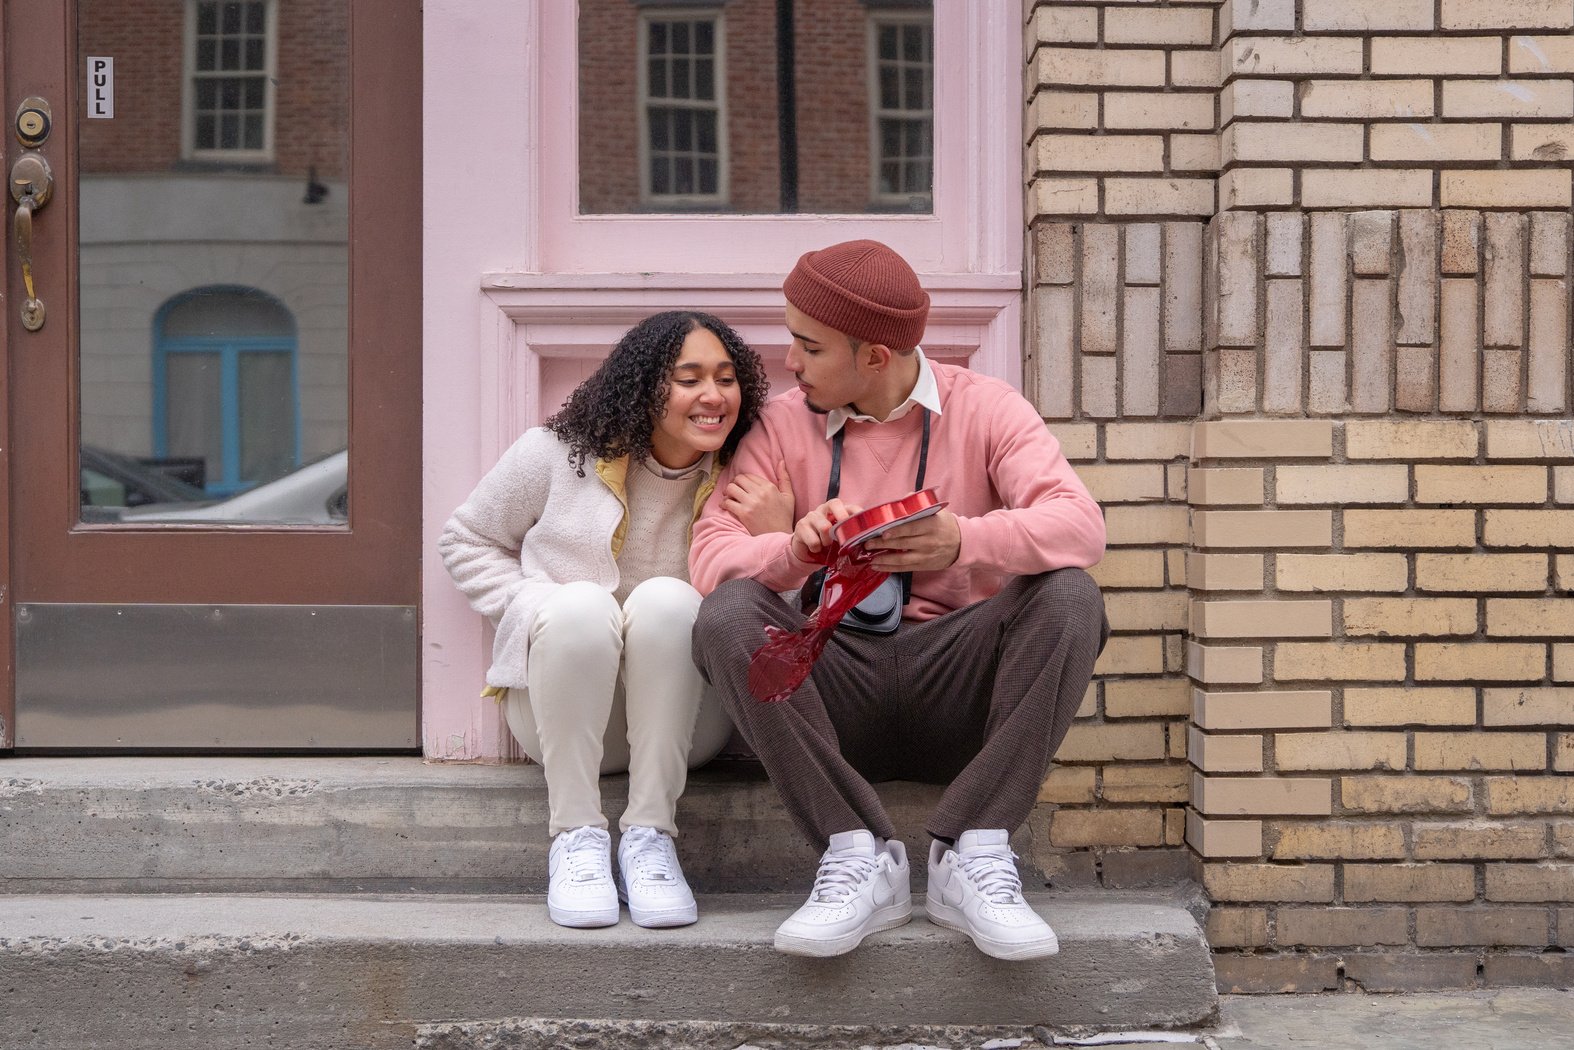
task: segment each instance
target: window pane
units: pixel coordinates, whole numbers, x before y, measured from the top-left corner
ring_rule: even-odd
[[[691,157],[679,156],[674,159],[674,193],[681,195],[688,195],[696,192],[694,173],[694,162]]]
[[[921,206],[932,182],[932,118],[930,114],[933,102],[932,23],[906,21],[880,28],[882,43],[886,29],[894,33],[899,57],[881,57],[877,62],[880,115],[877,123],[874,148],[878,174],[876,193],[911,198],[903,203],[910,207]]]
[[[670,110],[652,108],[649,113],[651,148],[662,151],[670,149],[671,140],[670,119]]]
[[[185,352],[168,354],[166,358],[167,374],[165,420],[168,451],[170,456],[202,458],[206,465],[206,478],[223,477],[223,411],[221,358],[217,353]]]
[[[78,300],[52,323],[74,325],[78,442],[86,462],[105,452],[157,473],[191,469],[215,500],[237,495],[246,479],[277,472],[296,456],[314,461],[348,445],[350,366],[350,153],[349,0],[73,0],[76,55],[137,55],[137,98],[110,121],[85,122],[73,130],[76,146]],[[261,68],[276,49],[281,69],[298,71],[294,107],[274,117],[272,92]],[[125,202],[167,199],[205,201],[175,224],[160,222]],[[274,39],[267,35],[273,13],[306,18],[301,32]],[[119,509],[93,506],[93,523],[119,521]],[[188,127],[189,143],[168,133]],[[256,513],[243,505],[229,521]],[[263,154],[277,135],[278,156]],[[240,163],[204,163],[234,155]]]
[[[788,6],[768,0],[575,0],[579,70],[578,207],[585,215],[661,211],[661,196],[679,194],[678,155],[686,155],[694,189],[684,196],[713,198],[673,202],[686,214],[698,204],[715,213],[853,213],[923,207],[900,188],[908,163],[929,163],[929,155],[905,152],[900,122],[890,133],[896,136],[884,153],[882,119],[927,118],[933,107],[933,5],[927,0],[817,0],[798,4],[787,35],[778,39],[777,9]],[[878,200],[885,162],[894,162],[892,200]],[[670,179],[657,174],[653,151],[668,153]],[[682,132],[657,112],[687,110]],[[793,94],[784,100],[777,73]]]
[[[881,109],[895,109],[900,108],[900,93],[898,89],[898,72],[896,66],[884,65],[879,69],[880,105]]]
[[[265,481],[286,473],[294,467],[295,429],[293,384],[291,380],[289,355],[280,353],[242,353],[239,360],[240,478],[247,482]]]
[[[694,147],[694,112],[686,110],[675,110],[672,115],[674,123],[675,137],[675,149],[684,152],[692,151]]]
[[[670,174],[670,162],[664,158],[652,158],[651,165],[651,193],[659,195],[669,195],[673,192]]]

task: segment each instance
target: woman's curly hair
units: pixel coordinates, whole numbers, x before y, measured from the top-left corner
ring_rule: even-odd
[[[712,315],[696,311],[668,311],[646,318],[626,333],[598,369],[572,392],[561,409],[543,424],[570,446],[570,461],[582,477],[586,458],[609,460],[628,455],[636,459],[651,456],[655,422],[665,413],[670,387],[671,374],[688,333],[704,327],[719,339],[732,361],[741,396],[740,415],[720,450],[719,461],[725,463],[757,418],[768,396],[768,381],[760,358],[731,327]]]

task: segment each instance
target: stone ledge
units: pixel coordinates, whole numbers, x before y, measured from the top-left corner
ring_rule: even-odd
[[[566,930],[549,923],[540,897],[363,896],[44,896],[11,899],[0,917],[0,985],[8,989],[8,1025],[51,1046],[115,1045],[125,1050],[264,1046],[410,1047],[418,1025],[460,1018],[591,1017],[656,1020],[790,1021],[802,1024],[1018,1024],[1177,1027],[1207,1023],[1216,1011],[1213,968],[1201,931],[1188,911],[1154,895],[1076,897],[1033,894],[1032,899],[1057,928],[1063,948],[1053,959],[1008,964],[982,956],[966,939],[922,919],[871,938],[851,956],[826,961],[784,957],[770,947],[774,928],[802,897],[702,896],[698,924],[654,932],[623,923],[601,930]]]

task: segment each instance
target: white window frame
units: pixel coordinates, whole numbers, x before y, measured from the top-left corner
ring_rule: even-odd
[[[934,47],[934,26],[931,12],[892,10],[871,10],[868,23],[867,74],[869,93],[869,123],[870,201],[879,205],[905,207],[910,204],[913,193],[885,193],[881,188],[882,143],[880,133],[881,116],[897,116],[901,119],[928,118],[931,129],[931,188],[928,194],[931,210],[934,205],[934,116],[933,99],[935,90]],[[916,24],[927,25],[930,31],[931,45],[930,83],[931,96],[929,109],[920,111],[908,110],[886,111],[881,108],[879,37],[881,28],[892,26],[899,27]]]
[[[661,9],[640,11],[637,52],[638,69],[636,73],[641,203],[653,209],[724,205],[730,201],[728,114],[726,86],[726,43],[725,20],[719,8],[697,9]],[[655,194],[651,187],[649,120],[649,107],[656,102],[648,97],[649,27],[652,22],[688,22],[707,21],[713,24],[715,96],[714,109],[717,115],[717,192],[713,194]],[[660,100],[660,104],[677,108],[706,109],[711,107],[697,105],[682,107],[682,100]]]
[[[197,11],[202,0],[186,0],[182,73],[182,158],[190,161],[244,164],[271,163],[275,158],[276,94],[278,52],[278,0],[264,0],[264,46],[263,147],[259,149],[198,148],[195,143],[196,127],[196,93]]]

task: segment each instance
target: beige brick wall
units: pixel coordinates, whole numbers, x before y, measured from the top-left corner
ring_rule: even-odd
[[[1194,419],[1201,406],[1203,354],[1203,251],[1205,227],[1199,222],[1072,223],[1055,221],[1035,226],[1031,278],[1034,285],[1024,383],[1047,419]],[[1188,444],[1171,442],[1184,455]],[[1129,463],[1118,451],[1112,458]]]
[[[1568,416],[1570,406],[1570,217],[1568,211],[1486,212],[1471,210],[1404,209],[1345,212],[1226,212],[1210,221],[1205,253],[1216,260],[1216,294],[1204,302],[1204,411],[1205,415],[1350,416],[1469,414]],[[1472,490],[1488,503],[1543,502],[1546,470],[1433,467],[1417,475],[1416,483],[1435,492]],[[1321,482],[1344,488],[1348,502],[1372,501],[1401,476],[1383,467],[1294,474],[1288,484]]]
[[[1082,871],[1109,856],[1164,855],[1182,805],[1192,872],[1215,903],[1207,923],[1223,990],[1403,989],[1573,983],[1574,979],[1574,681],[1574,361],[1571,357],[1571,174],[1574,170],[1574,0],[1154,0],[1028,0],[1025,154],[1029,231],[1028,390],[1107,509],[1112,553],[1098,571],[1117,633],[1035,820],[1061,849],[1064,871]],[[1109,788],[1127,774],[1165,783],[1165,798],[1117,797]]]
[[[1574,12],[1564,0],[1506,3],[1490,0],[1391,0],[1382,4],[1353,0],[1301,0],[1297,3],[1232,0],[1221,8],[1220,209],[1568,208],[1570,202],[1567,121],[1574,113],[1574,69],[1568,43]]]
[[[1165,4],[1122,2],[1097,3],[1061,2],[1040,4],[1032,9],[1026,29],[1028,60],[1027,160],[1029,175],[1029,212],[1034,220],[1088,216],[1176,218],[1210,216],[1215,209],[1219,151],[1217,116],[1221,62],[1216,48],[1218,0],[1191,0]]]
[[[1109,540],[1108,555],[1092,572],[1103,590],[1113,635],[1096,668],[1096,678],[1040,795],[1041,805],[1032,819],[1036,858],[1055,885],[1142,886],[1190,877],[1193,860],[1183,844],[1189,777],[1186,754],[1190,688],[1184,673],[1184,644],[1188,612],[1184,554],[1188,534],[1185,465],[1191,424],[1142,421],[1116,423],[1069,420],[1050,423],[1071,461],[1105,509]]]
[[[1098,870],[1107,857],[1160,856],[1177,824],[1213,908],[1208,921],[1222,989],[1264,991],[1574,984],[1574,659],[1574,437],[1570,313],[1574,0],[1052,0],[1028,3],[1025,131],[1030,275],[1026,386],[1107,509],[1112,555],[1097,571],[1117,634],[1034,822],[1056,841],[1063,871]],[[1126,776],[1164,779],[1165,798],[1118,797],[1109,788]],[[1126,707],[1122,696],[1167,697],[1156,706]]]
[[[1232,575],[1191,574],[1194,708],[1189,755],[1195,769],[1186,839],[1202,859],[1203,884],[1218,909],[1212,929],[1223,987],[1256,990],[1565,982],[1565,970],[1529,953],[1568,945],[1574,832],[1574,694],[1555,656],[1574,631],[1574,600],[1557,570],[1574,538],[1553,479],[1574,457],[1574,423],[1525,415],[1482,418],[1361,418],[1354,413],[1327,419],[1230,418],[1196,423],[1192,475],[1250,481],[1229,498],[1258,516],[1255,529],[1221,533],[1196,525],[1221,512],[1194,497],[1189,563],[1209,568],[1212,558],[1257,558]],[[1221,643],[1252,653],[1259,675],[1215,674],[1206,657]],[[1327,534],[1316,548],[1276,514],[1327,514]],[[1238,627],[1214,638],[1219,609]]]

